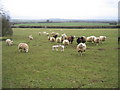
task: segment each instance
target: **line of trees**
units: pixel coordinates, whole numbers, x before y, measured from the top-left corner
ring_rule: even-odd
[[[9,36],[13,35],[13,31],[11,27],[10,18],[9,14],[6,12],[5,11],[3,8],[0,8],[0,36],[6,36],[11,35]]]

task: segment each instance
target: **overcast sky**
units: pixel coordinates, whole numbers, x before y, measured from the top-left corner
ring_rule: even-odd
[[[13,18],[22,19],[20,18],[27,19],[45,19],[54,18],[71,19],[117,19],[118,17],[118,1],[120,0],[2,0],[2,3],[5,9],[9,11],[11,17]]]

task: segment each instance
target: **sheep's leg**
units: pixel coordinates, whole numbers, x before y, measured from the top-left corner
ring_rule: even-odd
[[[81,55],[82,57],[82,53],[81,51]]]
[[[56,51],[58,51],[58,48],[56,48]]]
[[[54,51],[54,49],[56,48],[52,47],[52,51]]]

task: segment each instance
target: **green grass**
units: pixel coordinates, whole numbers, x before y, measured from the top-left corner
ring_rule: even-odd
[[[38,88],[36,87],[43,88],[117,88],[118,86],[118,50],[117,37],[118,33],[117,29],[61,29],[48,29],[33,29],[25,28],[15,28],[14,30],[13,28],[14,34],[12,38],[14,42],[14,46],[7,46],[4,40],[2,44],[3,45],[2,56],[3,60],[2,61],[2,72],[3,78],[2,76],[3,81],[2,86],[3,84],[3,88]],[[51,49],[52,45],[53,45],[57,44],[54,42],[50,42],[47,40],[47,36],[43,35],[39,36],[38,33],[39,31],[43,32],[44,31],[49,32],[49,33],[54,31],[60,33],[60,34],[65,33],[69,35],[83,36],[88,36],[93,35],[98,36],[103,35],[107,36],[107,40],[102,44],[100,44],[97,46],[93,44],[89,43],[87,43],[87,48],[86,52],[82,57],[78,55],[78,53],[75,48],[77,44],[75,40],[73,44],[72,44],[66,47],[64,52],[56,51],[52,51]],[[17,47],[20,42],[27,42],[30,47],[30,51],[27,53],[19,53]],[[27,37],[32,34],[34,38],[34,40],[33,41],[29,41]],[[103,50],[98,50],[101,49]]]
[[[108,25],[109,27],[109,23],[97,23],[87,22],[89,23],[85,22],[77,22],[79,23],[71,22],[66,22],[64,23],[32,23],[26,24],[28,23],[24,24],[16,24],[14,25],[21,26],[19,25],[32,26],[104,26]]]

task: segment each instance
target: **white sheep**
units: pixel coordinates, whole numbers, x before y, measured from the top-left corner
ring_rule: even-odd
[[[6,42],[8,46],[12,46],[13,45],[13,41],[9,39],[6,39]]]
[[[100,38],[99,37],[95,37],[94,40],[94,44],[95,42],[97,46],[99,42],[100,44]]]
[[[33,40],[33,36],[31,35],[28,36],[29,40]]]
[[[82,53],[86,51],[86,44],[84,43],[79,43],[76,48],[79,53],[80,51],[80,53],[82,57]]]
[[[56,49],[57,52],[59,47],[61,50],[62,53],[64,50],[64,45],[53,45],[52,48],[53,51]]]
[[[86,40],[88,42],[92,42],[92,37],[87,37]]]
[[[28,52],[29,51],[29,47],[28,44],[24,43],[20,43],[18,46],[18,48],[19,52],[23,52],[21,51]]]
[[[90,36],[86,38],[87,43],[88,42],[90,42],[94,43],[94,40],[95,36]]]
[[[43,33],[45,36],[47,32],[44,31]]]
[[[101,44],[102,43],[106,40],[106,36],[99,36],[100,40]]]
[[[69,45],[69,41],[67,40],[63,40],[63,45],[66,45],[64,46]]]
[[[50,37],[50,40],[51,42],[55,42],[55,38],[54,37]]]
[[[51,36],[55,36],[56,34],[56,32],[51,32]]]
[[[56,40],[57,43],[61,43],[62,42],[62,38],[61,37],[57,37]]]

